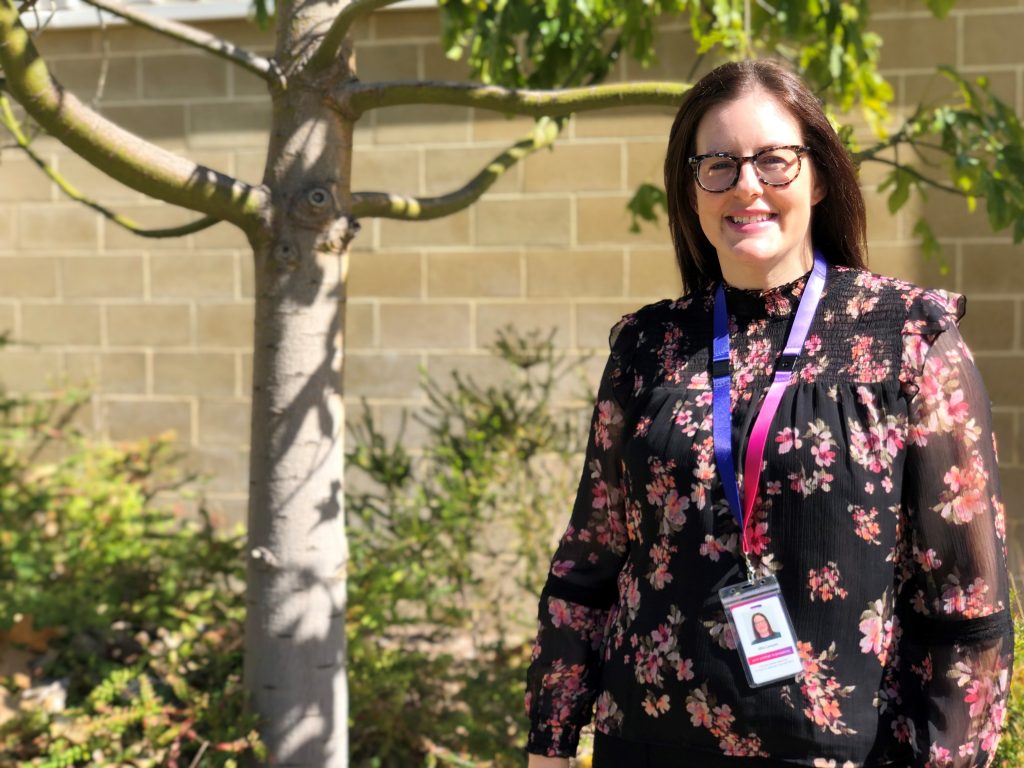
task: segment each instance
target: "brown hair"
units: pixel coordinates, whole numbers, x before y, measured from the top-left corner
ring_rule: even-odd
[[[857,171],[848,152],[828,120],[818,100],[799,77],[778,63],[768,60],[748,60],[723,64],[704,76],[688,93],[678,112],[671,130],[665,163],[665,183],[667,195],[669,226],[683,283],[687,291],[701,290],[721,280],[722,274],[715,250],[702,231],[695,208],[695,181],[687,159],[695,154],[696,133],[701,120],[712,107],[737,99],[754,88],[763,89],[788,110],[800,125],[803,143],[809,147],[816,179],[825,186],[825,197],[816,205],[811,218],[811,241],[829,263],[864,268],[866,260],[866,221],[864,201],[858,184]]]

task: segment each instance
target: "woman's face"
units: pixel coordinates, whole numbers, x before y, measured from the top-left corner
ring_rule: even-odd
[[[768,288],[794,280],[810,269],[813,259],[810,230],[811,208],[824,197],[824,190],[816,184],[810,154],[803,154],[799,176],[785,187],[772,187],[759,181],[752,163],[743,162],[736,186],[724,192],[710,193],[695,185],[695,206],[703,232],[715,249],[726,281],[737,288]],[[724,152],[743,158],[767,147],[803,144],[802,132],[795,118],[767,92],[755,89],[709,110],[698,125],[695,151],[697,155]]]
[[[772,633],[769,623],[765,617],[759,614],[756,614],[753,619],[753,624],[758,637],[762,638],[767,637]]]

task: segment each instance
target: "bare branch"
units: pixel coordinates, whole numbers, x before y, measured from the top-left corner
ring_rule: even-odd
[[[368,83],[354,81],[341,86],[337,92],[335,104],[342,113],[355,119],[369,109],[412,104],[441,104],[486,109],[509,114],[556,117],[578,112],[618,107],[647,105],[677,107],[691,85],[674,82],[655,82],[608,84],[557,90],[520,90],[494,86],[435,81],[399,81]]]
[[[204,166],[199,165],[137,137],[89,109],[53,79],[19,18],[13,0],[0,0],[0,64],[6,76],[5,87],[35,121],[49,134],[108,175],[129,187],[152,197],[230,222],[251,234],[264,225],[264,214],[269,201],[269,193],[264,187],[255,187]]]
[[[179,227],[159,229],[146,229],[131,219],[113,211],[83,194],[68,181],[31,148],[31,143],[14,114],[7,96],[0,93],[0,119],[14,138],[18,147],[70,198],[96,211],[109,220],[136,235],[146,238],[166,238],[182,236],[205,230],[221,221],[213,217],[207,216]]]
[[[236,45],[200,29],[175,21],[156,17],[126,6],[114,0],[83,0],[88,4],[161,35],[200,49],[233,63],[260,77],[272,85],[282,89],[287,86],[283,73],[274,61],[243,49]]]
[[[353,215],[357,218],[386,218],[410,221],[428,220],[445,216],[466,208],[478,200],[508,169],[533,152],[551,145],[559,134],[559,124],[554,120],[546,117],[540,119],[527,137],[513,145],[493,159],[485,168],[463,187],[443,196],[422,198],[379,192],[358,192],[353,194]]]
[[[326,70],[334,61],[337,57],[340,49],[352,25],[359,17],[381,8],[401,2],[401,0],[353,0],[339,12],[317,48],[305,66],[307,73],[314,74]]]

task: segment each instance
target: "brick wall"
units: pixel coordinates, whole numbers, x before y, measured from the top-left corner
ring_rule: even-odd
[[[630,235],[624,205],[638,183],[658,180],[671,111],[651,109],[588,114],[571,121],[554,150],[541,152],[511,170],[475,208],[427,224],[367,221],[351,258],[345,391],[352,402],[366,397],[386,428],[396,425],[400,410],[419,405],[418,368],[442,376],[455,366],[483,378],[499,375],[485,350],[500,326],[555,328],[557,344],[571,354],[595,353],[587,368],[596,377],[609,326],[625,311],[680,291],[667,236],[658,226]],[[0,380],[11,390],[44,391],[60,380],[89,381],[95,393],[82,418],[93,432],[116,440],[174,428],[195,464],[213,475],[208,495],[229,520],[244,517],[251,326],[251,264],[244,238],[226,225],[179,240],[143,241],[66,199],[17,151],[4,150],[0,167],[0,326],[19,342],[0,354]],[[86,100],[94,99],[104,50],[108,59],[105,88],[97,102],[105,113],[151,140],[254,182],[261,177],[269,110],[261,81],[230,65],[142,31],[114,27],[105,31],[47,31],[39,42],[59,78]],[[910,236],[918,210],[889,215],[884,198],[872,189],[883,169],[866,166],[863,172],[870,214],[871,262],[875,270],[968,293],[970,311],[963,324],[993,397],[1007,500],[1017,526],[1024,520],[1024,388],[1023,250],[989,231],[981,213],[969,217],[961,200],[934,192],[925,211],[941,238],[947,272],[922,260]],[[1016,0],[961,0],[946,21],[933,21],[920,3],[885,0],[874,3],[874,26],[886,40],[882,63],[903,105],[942,95],[950,87],[933,72],[937,64],[952,64],[969,74],[987,74],[1001,95],[1022,109],[1024,57],[1015,42],[1024,32],[1024,6]],[[434,195],[458,186],[528,129],[530,122],[456,108],[397,108],[370,113],[356,132],[355,187]],[[362,78],[462,78],[464,68],[443,58],[433,11],[384,11],[355,29]],[[107,204],[153,227],[181,223],[192,216],[148,201],[101,175],[47,138],[36,145],[71,181]],[[660,63],[649,72],[625,61],[616,78],[686,78],[694,55],[685,30],[667,26],[659,36]],[[209,24],[210,30],[251,48],[267,49],[269,37],[240,22]]]

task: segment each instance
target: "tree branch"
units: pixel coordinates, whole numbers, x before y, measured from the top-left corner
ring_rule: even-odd
[[[318,47],[305,66],[305,71],[310,74],[316,74],[326,69],[334,62],[345,39],[352,25],[359,17],[381,8],[401,2],[401,0],[352,0],[337,15]]]
[[[656,82],[609,84],[557,90],[518,90],[495,86],[435,81],[399,81],[368,83],[354,81],[341,86],[336,93],[335,105],[344,114],[356,120],[366,110],[384,107],[415,104],[441,104],[486,109],[509,114],[556,117],[578,112],[625,106],[677,106],[691,85],[674,82]]]
[[[541,117],[529,135],[494,158],[485,168],[463,187],[443,196],[422,198],[379,192],[358,192],[353,194],[353,215],[357,218],[386,218],[410,221],[420,221],[443,217],[466,208],[475,202],[512,166],[534,152],[552,144],[558,136],[559,126],[555,120]]]
[[[232,223],[251,234],[264,224],[264,214],[270,194],[265,188],[252,186],[206,167],[198,165],[135,136],[86,107],[52,78],[25,28],[21,25],[13,0],[0,0],[0,64],[6,77],[5,87],[41,127],[87,161],[121,183],[146,195]]]
[[[943,184],[923,174],[912,167],[900,163],[896,161],[877,157],[871,157],[867,160],[881,163],[895,168],[904,172],[912,176],[922,183],[939,190],[953,194],[962,197],[970,197],[973,196],[964,191],[953,186]],[[982,195],[973,195],[979,197]]]
[[[208,216],[178,227],[161,229],[146,229],[131,219],[115,212],[86,196],[80,192],[31,148],[31,143],[14,114],[7,96],[0,93],[0,119],[14,138],[17,144],[40,169],[70,198],[96,211],[109,220],[136,235],[146,238],[167,238],[181,236],[201,231],[219,223],[219,219]]]
[[[284,89],[287,85],[283,73],[274,61],[243,49],[230,42],[204,31],[176,21],[158,18],[123,5],[115,0],[84,0],[85,3],[121,18],[133,24],[207,52],[240,66],[263,79],[273,86]]]

